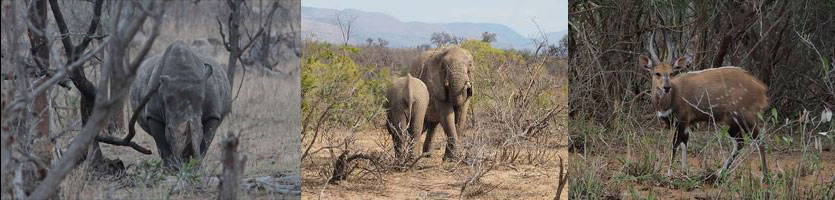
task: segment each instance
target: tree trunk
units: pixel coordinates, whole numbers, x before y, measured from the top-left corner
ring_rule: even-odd
[[[218,190],[219,191],[218,198],[220,200],[232,200],[237,199],[237,194],[245,165],[247,159],[245,155],[238,159],[238,149],[239,139],[231,132],[229,132],[226,137],[221,143],[222,147],[222,157],[223,171]]]
[[[29,10],[29,16],[32,26],[30,27],[28,32],[31,45],[31,53],[38,68],[38,75],[45,75],[47,70],[49,67],[49,49],[47,44],[47,40],[44,33],[46,24],[46,0],[37,0]],[[50,131],[49,126],[50,121],[48,107],[48,101],[46,97],[49,93],[48,91],[35,97],[32,110],[33,110],[39,120],[36,125],[35,134],[33,138],[49,138]],[[39,86],[43,83],[45,79],[39,80],[34,83],[35,87]],[[38,155],[45,159],[47,155]],[[42,176],[45,175],[45,171],[44,173],[38,173]],[[40,77],[31,77],[35,79]]]
[[[231,12],[228,21],[228,33],[229,35],[228,40],[227,49],[230,53],[229,56],[228,65],[227,76],[229,80],[230,84],[234,85],[234,81],[237,65],[238,58],[241,54],[239,45],[240,41],[240,6],[243,0],[228,0]]]

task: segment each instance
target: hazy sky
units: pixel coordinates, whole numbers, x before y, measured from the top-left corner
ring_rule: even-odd
[[[341,9],[349,8],[366,11],[384,13],[395,17],[402,21],[430,22],[434,23],[445,22],[459,22],[492,23],[502,24],[510,27],[524,36],[538,36],[538,31],[533,19],[545,33],[566,30],[568,26],[568,0],[407,0],[302,0],[302,6],[322,8]]]

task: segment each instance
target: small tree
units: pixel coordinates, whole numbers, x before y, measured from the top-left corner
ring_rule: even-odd
[[[377,45],[379,45],[381,47],[387,47],[387,46],[389,43],[390,42],[381,38],[377,38]]]
[[[481,37],[482,37],[481,41],[487,43],[491,43],[496,41],[497,37],[496,33],[483,32]]]
[[[431,34],[430,40],[432,44],[439,48],[444,46],[451,45],[456,45],[460,43],[465,40],[465,38],[456,36],[453,34],[446,32],[436,32]]]
[[[334,24],[337,25],[340,31],[344,46],[345,45],[347,45],[350,40],[350,36],[351,36],[353,29],[352,30],[355,20],[359,17],[355,15],[350,15],[341,11],[337,11],[334,16]]]

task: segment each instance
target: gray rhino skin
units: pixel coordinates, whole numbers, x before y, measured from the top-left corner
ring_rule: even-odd
[[[425,156],[430,156],[432,152],[432,138],[436,127],[440,123],[447,137],[447,143],[444,155],[444,160],[451,160],[457,158],[456,149],[459,140],[458,134],[467,120],[466,115],[469,108],[469,100],[473,94],[473,74],[474,64],[472,56],[466,49],[455,46],[441,49],[423,52],[411,67],[410,72],[425,83],[429,91],[430,101],[425,119],[426,135],[423,150]]]
[[[416,140],[419,140],[423,133],[424,125],[424,119],[429,103],[429,93],[425,84],[420,80],[411,76],[411,74],[407,74],[407,76],[398,78],[393,81],[391,86],[388,88],[386,93],[387,101],[384,106],[387,112],[387,121],[386,126],[393,140],[395,153],[395,157],[400,159],[405,158],[403,153],[407,153],[408,159],[411,159],[412,152],[411,148],[404,152],[404,143],[406,143],[405,147],[412,147]]]
[[[160,84],[158,92],[152,96],[144,109],[140,111],[138,122],[142,129],[153,137],[160,155],[166,167],[177,169],[181,162],[194,158],[202,159],[213,139],[216,130],[231,108],[231,101],[230,97],[231,89],[225,70],[212,59],[199,55],[181,41],[176,41],[167,48],[164,53],[153,56],[144,61],[138,70],[136,78],[131,90],[131,105],[134,111],[149,91]]]

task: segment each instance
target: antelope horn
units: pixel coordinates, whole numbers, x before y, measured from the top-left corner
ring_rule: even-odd
[[[674,55],[676,51],[675,52],[674,46],[672,42],[670,42],[670,38],[668,37],[667,30],[665,30],[663,31],[663,35],[666,45],[667,49],[666,58],[666,62],[672,63],[674,60],[672,59],[675,59]]]
[[[650,56],[651,59],[653,63],[652,65],[655,65],[660,64],[660,61],[656,52],[654,45],[654,31],[651,31],[648,37],[648,42],[647,51],[649,52]]]

